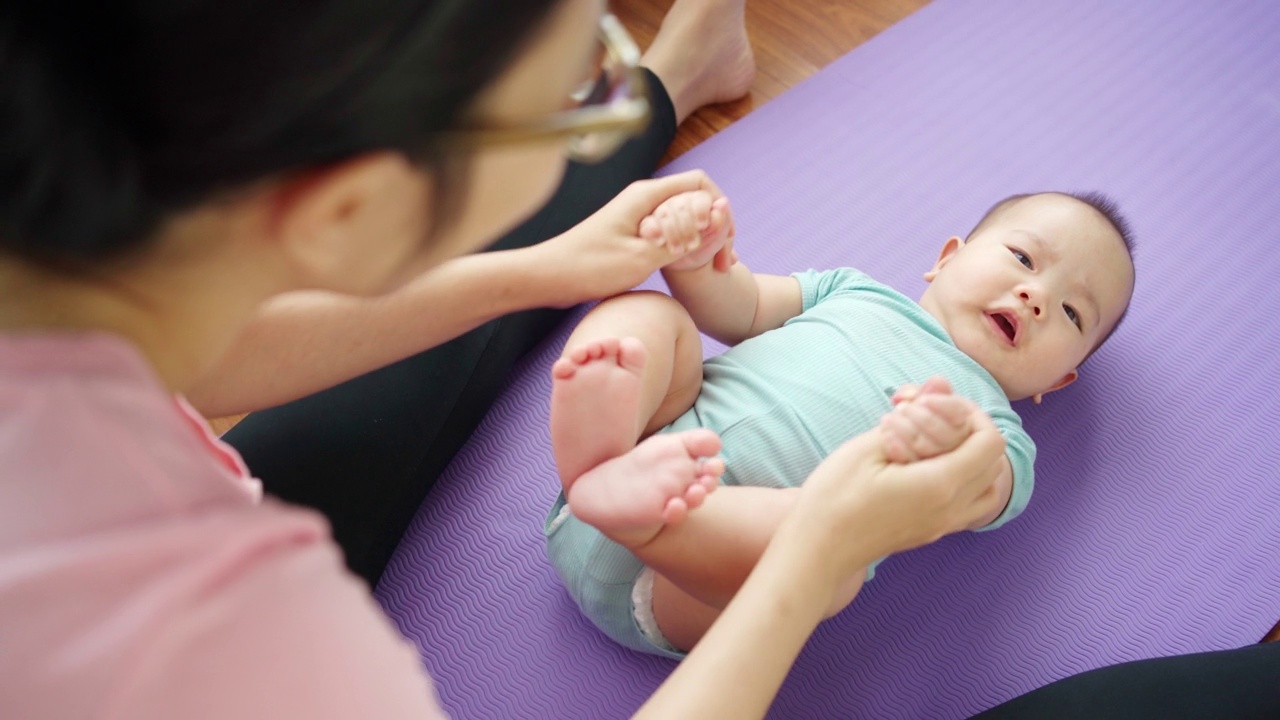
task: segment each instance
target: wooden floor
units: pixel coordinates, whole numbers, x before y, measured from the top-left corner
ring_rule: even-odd
[[[766,102],[775,97],[926,4],[929,0],[748,0],[746,18],[748,32],[756,56],[758,72],[749,95],[740,101],[704,108],[688,119],[681,128],[667,156],[668,162]],[[610,7],[632,34],[641,47],[647,47],[656,33],[671,0],[611,0]]]

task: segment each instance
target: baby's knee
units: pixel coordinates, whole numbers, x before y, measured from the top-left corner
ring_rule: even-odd
[[[660,323],[665,327],[676,327],[683,322],[692,325],[692,320],[684,306],[667,294],[650,290],[634,290],[602,301],[598,307],[624,313],[631,321],[644,320],[652,320]]]

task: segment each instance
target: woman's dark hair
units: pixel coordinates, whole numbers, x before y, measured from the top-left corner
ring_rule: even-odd
[[[0,253],[42,263],[79,265],[118,258],[141,249],[166,217],[259,179],[378,150],[397,151],[429,167],[445,156],[432,138],[455,125],[484,87],[497,78],[543,23],[558,0],[132,0],[91,4],[74,0],[5,0],[0,6]]]

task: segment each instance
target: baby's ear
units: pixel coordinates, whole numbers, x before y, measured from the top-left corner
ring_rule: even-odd
[[[1049,388],[1041,393],[1037,393],[1031,397],[1036,405],[1041,403],[1044,395],[1054,391],[1062,389],[1076,381],[1080,377],[1078,368],[1070,371]]]
[[[965,240],[957,236],[951,236],[945,243],[934,266],[928,271],[923,276],[926,281],[932,282],[945,264],[955,255],[964,244]]]

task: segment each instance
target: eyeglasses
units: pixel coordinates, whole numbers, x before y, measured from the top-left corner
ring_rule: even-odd
[[[564,138],[568,139],[567,155],[575,161],[590,163],[605,159],[627,140],[641,132],[649,122],[650,112],[646,81],[639,67],[640,50],[615,16],[606,13],[601,16],[599,27],[600,46],[596,71],[569,96],[572,108],[532,122],[479,124],[445,133],[442,138],[448,143],[474,147]]]

